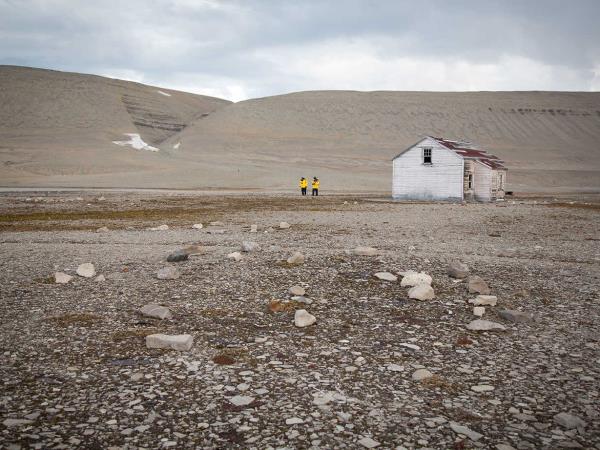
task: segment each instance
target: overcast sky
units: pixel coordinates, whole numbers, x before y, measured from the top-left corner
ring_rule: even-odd
[[[324,89],[465,91],[470,90],[600,90],[600,0],[415,0],[363,1],[259,0],[229,1],[207,0],[0,0],[0,64],[22,65],[103,75],[226,98],[234,101],[295,91]]]

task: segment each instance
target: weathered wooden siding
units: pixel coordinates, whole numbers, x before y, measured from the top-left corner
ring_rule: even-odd
[[[491,201],[492,179],[492,170],[488,167],[481,163],[477,162],[474,165],[474,192],[475,200],[480,201],[484,201],[486,202]]]
[[[393,160],[393,180],[392,193],[394,199],[417,200],[448,200],[459,201],[463,199],[463,180],[464,162],[462,158],[452,151],[442,146],[435,141],[427,138],[421,141],[410,149]],[[423,148],[432,148],[432,164],[423,164]]]

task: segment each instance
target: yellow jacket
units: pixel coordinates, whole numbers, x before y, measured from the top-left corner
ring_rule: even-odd
[[[307,188],[308,184],[308,181],[305,179],[301,179],[299,184],[300,188]]]
[[[312,188],[315,189],[319,189],[320,181],[318,180],[313,180],[312,183]]]

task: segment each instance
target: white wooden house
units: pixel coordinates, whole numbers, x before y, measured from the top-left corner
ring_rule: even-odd
[[[501,160],[470,143],[427,136],[397,155],[393,160],[393,182],[392,193],[394,199],[409,200],[441,200],[460,201],[464,200],[493,201],[504,197],[507,169]]]

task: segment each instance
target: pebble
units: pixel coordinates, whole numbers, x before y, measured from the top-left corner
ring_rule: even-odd
[[[201,223],[196,223],[198,224],[193,224],[192,227],[194,229],[201,229],[203,228],[203,224]]]
[[[258,229],[258,225],[254,224],[252,224],[250,228],[250,232],[253,233],[257,233]]]
[[[409,298],[423,301],[426,300],[430,300],[435,297],[435,293],[433,288],[428,284],[424,283],[415,286],[411,288],[408,292]]]
[[[147,230],[151,231],[164,231],[169,230],[169,226],[165,224],[155,227],[152,227]]]
[[[477,319],[472,321],[468,324],[466,328],[473,331],[489,331],[498,330],[503,331],[507,329],[503,325],[495,322]]]
[[[229,253],[227,256],[228,259],[232,259],[236,261],[237,262],[241,261],[242,257],[241,253],[239,252],[231,252],[233,253]]]
[[[102,282],[106,281],[106,279],[104,275],[102,274],[99,275],[93,280],[97,282]]]
[[[412,379],[416,381],[419,381],[430,378],[434,375],[428,370],[426,369],[417,369],[412,375]]]
[[[415,286],[423,284],[431,285],[432,281],[432,277],[424,272],[406,271],[408,272],[404,272],[398,273],[403,276],[401,283],[401,286],[405,287],[408,286]]]
[[[22,419],[12,419],[8,418],[10,419],[6,419],[2,422],[4,426],[8,428],[12,427],[16,427],[26,425],[33,423],[33,421],[32,420]]]
[[[294,296],[304,296],[305,294],[305,289],[302,287],[298,285],[295,285],[289,288],[289,293]]]
[[[378,272],[373,275],[377,278],[381,280],[394,282],[397,281],[397,276],[393,275],[392,273],[386,272]]]
[[[357,442],[362,446],[366,448],[375,448],[379,446],[381,444],[377,441],[376,441],[369,437],[364,437]]]
[[[82,277],[89,278],[94,277],[96,273],[94,266],[92,263],[84,263],[80,265],[79,265],[76,271],[77,274]]]
[[[168,255],[167,260],[167,262],[178,262],[185,261],[189,259],[189,254],[187,251],[183,250],[178,250]]]
[[[497,297],[492,295],[479,295],[474,299],[470,299],[469,302],[470,303],[476,306],[480,306],[484,305],[491,306],[496,306],[497,302]]]
[[[96,228],[96,232],[101,233],[110,231],[109,230],[109,228],[105,226],[101,227],[97,229]]]
[[[450,263],[447,269],[447,274],[451,277],[457,279],[462,279],[466,278],[469,274],[469,268],[463,263],[459,261],[454,261]]]
[[[485,307],[481,306],[475,306],[473,309],[473,314],[478,317],[482,317],[485,313]]]
[[[479,385],[471,386],[471,390],[475,392],[484,392],[493,391],[495,388],[493,386],[489,385],[481,384],[483,385]]]
[[[312,315],[303,309],[298,309],[300,310],[296,310],[294,318],[294,325],[297,327],[306,327],[311,325],[316,322],[316,317]]]
[[[303,264],[305,260],[305,258],[303,254],[299,252],[294,252],[292,256],[287,259],[287,263],[290,264]]]
[[[169,309],[163,306],[156,304],[147,304],[140,309],[140,313],[145,316],[150,317],[161,319],[169,319],[173,317]]]
[[[172,349],[180,351],[189,351],[193,344],[193,337],[187,334],[181,335],[154,334],[146,336],[146,344],[147,348],[161,348]]]
[[[243,241],[242,244],[241,248],[242,252],[251,252],[260,250],[260,245],[257,243],[253,241]]]
[[[454,422],[450,422],[450,427],[455,433],[460,434],[467,436],[470,440],[476,441],[482,438],[484,436],[481,434],[476,432],[465,426],[460,425]]]
[[[279,227],[279,229],[288,229],[290,228],[290,224],[286,222],[280,222]]]
[[[286,419],[286,425],[293,425],[300,424],[304,423],[304,420],[300,418],[296,417],[294,417]]]
[[[65,284],[72,280],[74,278],[73,277],[63,272],[57,272],[54,274],[55,282],[55,283],[60,284]]]
[[[488,285],[481,277],[477,276],[470,276],[468,279],[468,293],[476,293],[484,295],[490,295],[490,289]]]
[[[358,246],[352,250],[352,254],[359,256],[375,256],[378,254],[378,250],[372,247],[364,246]]]
[[[166,280],[172,280],[180,278],[180,274],[176,268],[172,266],[166,266],[158,270],[157,274],[157,278],[159,279]]]
[[[230,403],[231,403],[236,406],[246,406],[254,402],[255,398],[250,396],[245,396],[237,395],[229,399]]]
[[[579,428],[585,428],[586,422],[574,415],[569,414],[565,412],[558,413],[554,417],[554,422],[563,427],[568,429]]]
[[[395,372],[400,372],[404,371],[404,367],[397,364],[392,363],[387,365],[387,370]]]

